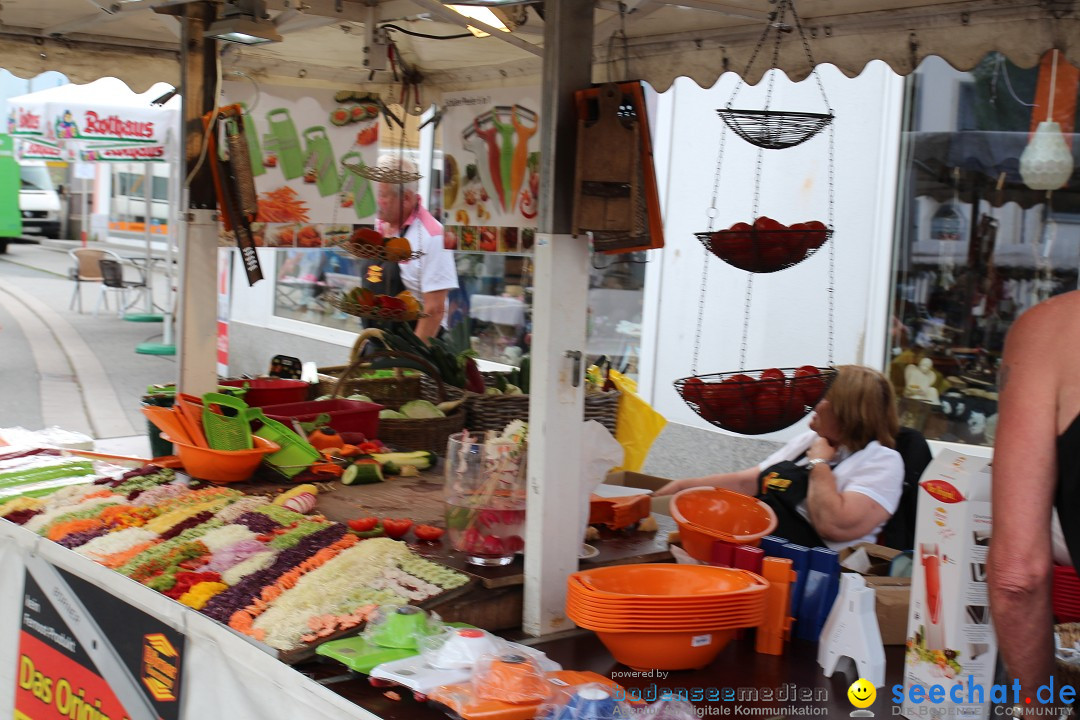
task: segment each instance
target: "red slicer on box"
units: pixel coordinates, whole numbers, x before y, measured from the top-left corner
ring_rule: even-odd
[[[940,568],[940,556],[938,546],[934,544],[920,544],[920,551],[921,560],[925,576],[926,598],[926,646],[928,650],[945,650],[945,634],[943,625]]]

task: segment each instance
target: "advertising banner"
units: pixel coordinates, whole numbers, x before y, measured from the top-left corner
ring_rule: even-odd
[[[13,139],[8,135],[0,134],[0,237],[18,237],[22,235],[22,217],[19,204],[19,194],[21,186],[21,180],[20,169],[16,161],[13,149]]]
[[[166,147],[160,144],[141,145],[93,146],[80,150],[79,156],[81,161],[86,163],[95,162],[165,162],[169,159]]]
[[[228,82],[224,84],[225,101],[242,105],[246,112],[243,124],[260,211],[252,228],[256,246],[316,248],[338,245],[349,237],[357,225],[374,225],[376,212],[376,185],[351,170],[376,165],[379,155],[379,105],[363,93],[261,85],[257,91],[250,83]]]
[[[453,249],[478,252],[531,252],[536,224],[539,183],[539,87],[533,88],[506,88],[444,95],[444,115],[441,123],[443,156],[442,202],[446,244]]]
[[[30,160],[34,159],[60,161],[66,161],[67,157],[59,146],[48,142],[37,140],[20,139],[18,143],[18,155],[20,160]]]
[[[32,555],[26,561],[18,651],[14,718],[18,720],[59,720],[66,718],[153,720],[179,720],[181,716],[181,683],[186,638],[160,620],[142,612],[97,587]]]

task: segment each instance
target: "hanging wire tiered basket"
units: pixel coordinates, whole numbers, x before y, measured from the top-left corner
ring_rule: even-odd
[[[377,305],[369,305],[357,303],[341,293],[331,293],[326,296],[329,304],[341,312],[364,319],[386,321],[411,322],[420,318],[428,317],[424,312],[412,312],[407,309],[382,307]]]
[[[335,249],[358,259],[380,261],[399,262],[418,259],[424,255],[423,251],[413,250],[407,253],[388,247],[356,242],[348,240],[335,246]]]
[[[834,154],[833,115],[820,78],[814,69],[812,74],[816,81],[827,113],[783,111],[770,110],[775,81],[775,73],[768,74],[765,109],[733,109],[733,104],[744,83],[739,80],[725,109],[716,110],[728,129],[758,148],[752,215],[746,222],[738,222],[726,229],[714,230],[712,226],[717,202],[715,186],[708,231],[694,234],[707,250],[734,267],[752,273],[772,273],[789,268],[811,257],[832,235],[833,182],[832,173]],[[764,151],[789,148],[801,144],[827,128],[829,129],[830,205],[829,224],[811,220],[786,226],[771,218],[758,214]],[[816,67],[805,33],[791,0],[779,0],[778,6],[762,34],[743,74],[748,76],[760,52],[766,45],[770,33],[774,33],[772,67],[777,67],[783,33],[797,28],[811,69]],[[717,169],[717,186],[724,152],[726,134],[722,134]],[[785,21],[789,11],[794,28]]]
[[[722,429],[745,435],[757,435],[781,430],[801,420],[824,396],[836,375],[836,369],[804,366],[799,368],[782,368],[698,375],[674,381],[675,386],[683,400],[705,420]]]
[[[727,107],[716,111],[727,126],[745,141],[765,149],[785,149],[802,144],[826,128],[833,121],[833,115],[829,113],[738,109]]]
[[[365,164],[360,158],[354,162],[342,160],[342,165],[344,169],[356,175],[377,183],[388,184],[404,184],[417,181],[424,176],[418,172],[407,171],[400,168],[373,166]]]
[[[764,109],[734,109],[733,104],[743,84],[740,80],[725,108],[716,111],[729,128],[747,142],[764,149],[783,149],[796,146],[810,139],[830,125],[834,117],[827,100],[822,83],[816,72],[816,67],[806,34],[794,6],[793,0],[779,0],[776,11],[772,14],[753,52],[742,77],[747,77],[759,53],[765,46],[770,34],[774,35],[772,62],[770,68],[778,68],[782,37],[793,29],[797,30],[811,69],[825,103],[826,112],[777,111],[770,108],[774,75],[770,75],[766,102]],[[786,22],[789,11],[794,28]]]
[[[797,223],[788,227],[782,226],[770,228],[759,222],[752,225],[745,223],[737,223],[727,230],[694,233],[697,238],[707,250],[734,267],[751,273],[770,273],[793,267],[814,254],[832,236],[832,230],[817,220],[804,223]]]
[[[721,133],[709,218],[709,230],[694,234],[707,250],[703,267],[696,337],[692,363],[692,375],[673,382],[679,395],[702,419],[725,430],[746,435],[757,435],[785,429],[804,418],[824,397],[838,372],[832,368],[834,328],[835,245],[829,242],[828,263],[828,365],[698,374],[697,370],[703,326],[710,252],[736,268],[748,271],[739,366],[745,368],[755,273],[772,273],[794,266],[812,255],[831,238],[834,212],[834,132],[831,109],[827,114],[769,111],[775,75],[770,73],[764,110],[732,110],[730,100],[727,109],[718,111],[728,128],[758,148],[751,223],[736,223],[728,229],[715,230],[726,131]],[[797,146],[827,127],[829,132],[829,169],[828,224],[815,220],[787,225],[758,214],[764,150]],[[811,66],[815,67],[806,37],[790,0],[781,0],[743,74],[747,76],[770,31],[777,31],[772,64],[776,68],[786,12],[790,10]],[[823,86],[815,72],[819,88],[828,108]],[[742,85],[741,80],[732,97],[732,102]]]

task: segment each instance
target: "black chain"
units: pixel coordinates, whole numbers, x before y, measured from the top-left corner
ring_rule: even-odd
[[[813,75],[823,98],[829,114],[833,114],[831,106],[829,102],[820,76],[817,72],[817,66],[815,61],[804,29],[795,8],[794,3],[789,0],[784,0],[786,4],[790,4],[790,8],[793,18],[795,26],[799,33],[803,46],[805,52],[809,61],[811,70],[810,74]]]
[[[835,248],[836,240],[834,206],[835,194],[834,190],[835,176],[835,124],[829,123],[829,164],[828,219],[828,230],[833,232],[829,241],[829,275],[827,292],[828,302],[828,365],[832,366],[834,362],[834,313],[835,291]]]
[[[707,248],[704,252],[705,257],[703,265],[701,288],[699,295],[699,301],[697,325],[691,371],[691,375],[697,375],[698,363],[706,298],[708,272],[711,253]],[[722,126],[710,206],[707,212],[708,216],[707,230],[710,234],[714,229],[714,223],[718,213],[717,204],[718,200],[722,165],[726,140],[726,129]]]
[[[739,369],[742,370],[746,368],[746,358],[748,347],[748,335],[750,320],[750,312],[753,293],[753,284],[755,273],[747,273],[747,279],[746,292],[744,300],[744,316],[740,356]]]

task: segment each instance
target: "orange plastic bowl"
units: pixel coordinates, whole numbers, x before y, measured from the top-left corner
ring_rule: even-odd
[[[226,451],[198,447],[173,440],[162,434],[163,441],[174,443],[178,449],[178,455],[185,470],[193,477],[215,483],[228,483],[244,481],[250,478],[264,457],[280,450],[280,446],[261,437],[253,436],[255,447],[249,450]]]
[[[599,609],[620,610],[674,612],[690,612],[727,611],[755,606],[762,601],[769,584],[762,579],[759,583],[747,589],[724,593],[702,594],[686,596],[642,595],[622,595],[597,592],[575,582],[568,583],[567,596]]]
[[[692,488],[675,494],[670,505],[671,513],[679,528],[683,549],[695,559],[705,562],[711,562],[713,545],[716,540],[737,544],[758,545],[761,538],[772,532],[777,526],[777,517],[769,506],[755,498],[728,490],[716,488]]]
[[[589,592],[603,598],[614,599],[637,598],[651,600],[691,599],[698,602],[709,596],[728,595],[741,592],[764,592],[769,584],[758,576],[745,570],[696,565],[651,563],[612,566],[576,572],[569,576],[569,581],[584,586]]]
[[[736,634],[733,630],[702,632],[689,631],[679,632],[649,632],[641,631],[619,632],[596,632],[597,636],[617,661],[635,670],[678,670],[703,668],[711,663]]]
[[[699,631],[724,630],[759,626],[765,621],[764,605],[760,610],[741,613],[721,617],[688,615],[682,617],[654,618],[625,615],[598,615],[568,603],[566,607],[567,616],[581,627],[596,631],[647,631],[651,632],[668,631]]]

